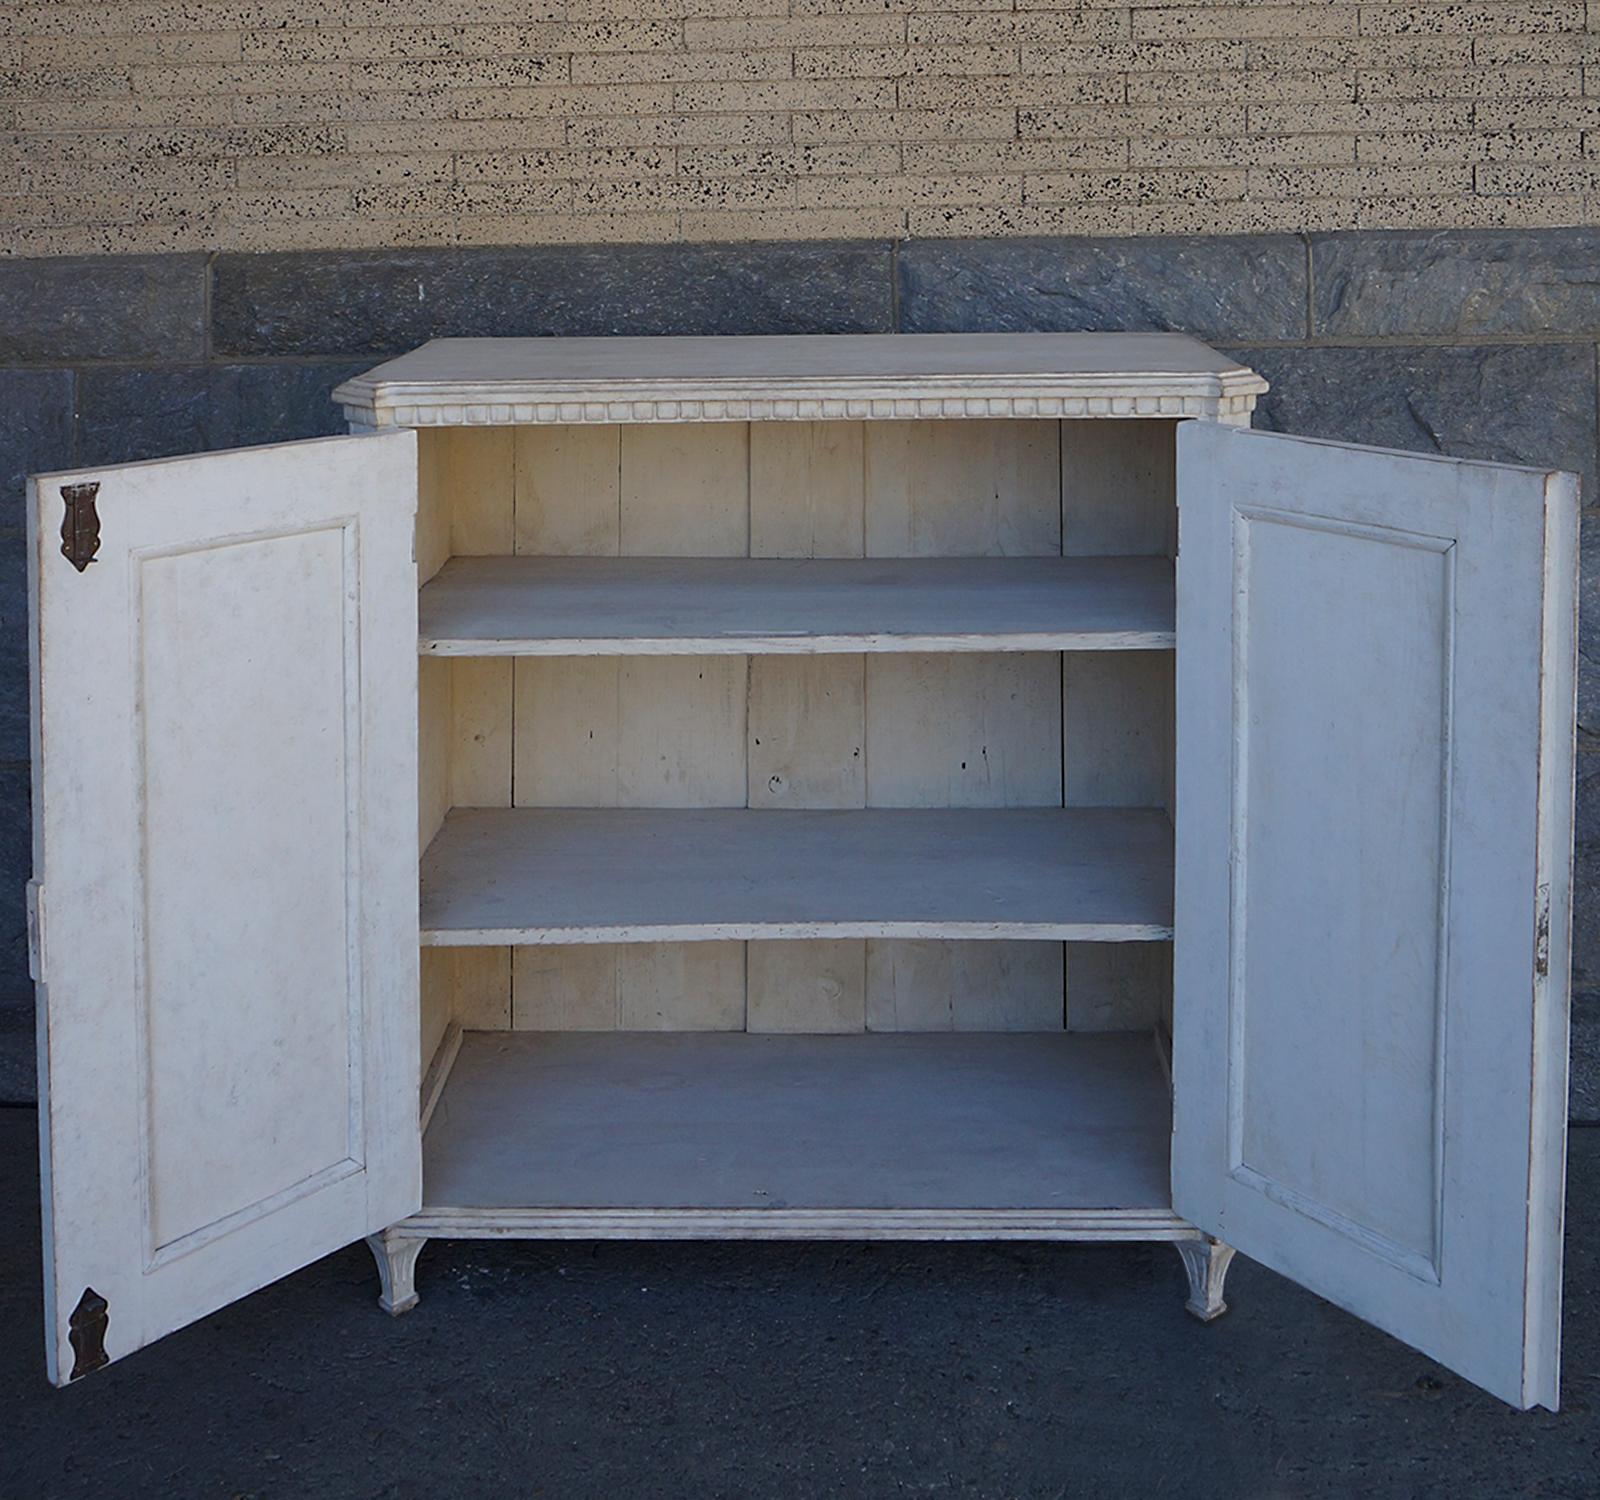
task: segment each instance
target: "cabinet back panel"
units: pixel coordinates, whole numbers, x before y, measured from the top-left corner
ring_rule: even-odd
[[[866,523],[865,546],[867,556],[1046,556],[1060,553],[1060,425],[1048,421],[876,421],[867,425],[864,449]]]
[[[449,682],[448,793],[453,805],[850,807],[855,806],[1015,806],[1167,801],[1170,757],[1170,656],[1135,652],[1063,662],[1058,654],[457,661]],[[1170,553],[1174,519],[1171,421],[1057,423],[979,420],[433,429],[427,435],[454,553],[820,557]],[[1080,977],[1085,1021],[1096,1029],[1149,1007],[1145,981],[1165,959],[1087,951],[1074,966],[1058,944],[841,941],[522,950],[449,977],[450,1009],[473,1024],[555,1029],[654,1026],[795,1030],[1060,1028],[1064,968]],[[495,989],[503,970],[510,992],[501,1006]]]
[[[566,427],[526,427],[515,429],[515,551],[520,555],[620,556],[621,428],[611,425]]]
[[[1062,554],[1069,556],[1176,556],[1177,529],[1176,494],[1176,424],[1173,420],[1068,421],[1061,424],[1061,482]]]
[[[750,436],[750,556],[776,558],[851,558],[865,556],[865,427],[861,422],[751,423]]]

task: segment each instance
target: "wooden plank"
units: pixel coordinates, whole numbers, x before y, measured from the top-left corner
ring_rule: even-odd
[[[421,592],[419,649],[426,655],[810,654],[835,652],[1114,651],[1171,647],[1173,640],[1173,576],[1170,562],[1154,559],[979,558],[823,560],[508,557],[455,559]]]
[[[422,862],[423,941],[438,944],[702,941],[754,937],[915,937],[1140,940],[1170,936],[1171,829],[1164,812],[1120,809],[759,811],[738,809],[521,809],[455,810]]]
[[[573,555],[616,555],[620,546],[621,429],[614,425],[515,428],[515,551],[520,554]]]
[[[745,1025],[745,950],[742,941],[629,943],[617,948],[617,1025],[627,1031],[740,1031]]]
[[[511,1023],[510,948],[494,947],[424,948],[422,955],[422,1056],[432,1056],[449,1024],[464,1025],[478,1030],[507,1029]]]
[[[1170,1026],[1172,979],[1172,942],[1114,944],[1069,942],[1065,947],[1066,1028],[1074,1032],[1138,1030],[1148,1031],[1163,1023]]]
[[[425,659],[418,662],[418,853],[420,857],[439,830],[451,803],[451,745],[453,733],[452,684],[454,666],[450,661]]]
[[[1173,655],[1166,652],[1064,654],[1063,659],[1062,711],[1064,800],[1067,806],[1170,806],[1173,745]]]
[[[874,422],[865,427],[866,551],[870,557],[1061,556],[1059,423],[986,420],[982,421]]]
[[[719,1208],[762,1212],[788,1209],[1162,1209],[1168,1206],[1167,1156],[1171,1108],[1155,1050],[1147,1036],[909,1036],[591,1035],[522,1033],[491,1038],[468,1033],[424,1143],[424,1197],[427,1208]]]
[[[617,981],[618,948],[612,944],[565,946],[513,948],[513,1026],[519,1030],[550,1031],[606,1031],[616,1029],[618,1022]]]
[[[424,584],[442,568],[450,557],[451,498],[447,460],[452,449],[448,436],[450,429],[432,428],[418,432],[418,504],[414,535],[419,584]]]
[[[867,1027],[874,1031],[1006,1031],[1059,1032],[1063,1026],[1063,948],[1061,942],[981,942],[875,941],[867,943]]]
[[[863,806],[865,799],[865,665],[860,656],[763,656],[750,658],[748,763],[750,807],[842,808]],[[751,423],[750,551],[753,558],[860,558],[865,550],[865,433],[861,422]],[[865,1026],[865,942],[857,939],[747,944],[747,1029],[757,1032],[860,1032]]]
[[[1061,424],[1061,458],[1062,552],[1069,557],[1112,556],[1176,556],[1176,521],[1175,422],[1168,420],[1134,420],[1125,422],[1071,421]]]
[[[754,423],[750,430],[750,555],[757,558],[850,558],[864,555],[864,428],[860,422]]]
[[[521,806],[638,807],[744,806],[746,798],[746,659],[678,657],[651,661],[636,659],[519,659],[515,665],[516,729],[514,745],[516,802]]]
[[[419,1057],[425,1059],[434,1057],[451,1023],[454,1004],[456,958],[459,950],[449,949],[423,948],[421,952],[420,975],[420,1048]]]
[[[506,427],[449,427],[429,435],[437,447],[439,475],[450,517],[450,550],[453,555],[497,555],[511,552],[514,532],[514,430]]]
[[[512,1023],[511,948],[501,947],[460,948],[453,950],[457,960],[453,977],[451,1018],[462,1026],[479,1030],[508,1030]]]
[[[864,717],[865,675],[862,657],[755,657],[750,659],[748,701],[748,805],[752,808],[844,808],[864,806],[866,793]]]
[[[512,801],[512,693],[513,663],[506,660],[462,658],[452,660],[450,772],[451,802],[453,806],[510,806]]]
[[[609,944],[522,947],[514,950],[514,1023],[517,1030],[554,1031],[668,1030],[695,1031],[739,1030],[745,1022],[745,962],[742,942],[713,943]]]
[[[1061,728],[1059,656],[1051,653],[968,655],[873,655],[866,658],[867,748],[867,803],[877,807],[1060,807],[1062,799]]]
[[[625,426],[621,442],[620,550],[624,556],[743,557],[749,553],[749,427],[743,423],[708,423],[684,426]]]
[[[458,1023],[450,1023],[425,1066],[419,1091],[419,1122],[421,1130],[425,1132],[436,1109],[466,1034]]]
[[[866,944],[860,940],[814,940],[787,942],[752,942],[747,945],[748,1030],[753,1033],[851,1033],[865,1030]]]

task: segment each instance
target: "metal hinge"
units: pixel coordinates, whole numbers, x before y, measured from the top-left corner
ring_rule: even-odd
[[[69,1342],[74,1351],[75,1359],[69,1378],[74,1381],[110,1363],[105,1347],[105,1338],[109,1321],[108,1301],[90,1287],[86,1287],[69,1318]]]
[[[1551,914],[1551,887],[1547,884],[1538,887],[1538,909],[1536,927],[1535,972],[1537,977],[1546,978],[1549,973]]]
[[[42,911],[43,893],[42,882],[31,878],[26,884],[25,893],[26,922],[29,966],[30,977],[36,982],[42,982],[44,968],[43,957]]]
[[[96,481],[62,486],[60,492],[66,505],[61,526],[62,553],[80,573],[94,560],[100,544],[100,521],[94,504],[100,486]]]

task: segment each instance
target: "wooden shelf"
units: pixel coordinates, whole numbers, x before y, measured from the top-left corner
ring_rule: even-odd
[[[424,654],[475,656],[697,654],[1171,649],[1174,639],[1174,569],[1166,558],[969,558],[806,560],[743,559],[484,557],[454,559],[421,590],[419,650]]]
[[[879,809],[832,811],[752,811],[741,809],[460,809],[450,812],[422,861],[421,941],[438,946],[833,937],[875,937],[1123,941],[1165,939],[1172,933],[1172,831],[1165,812],[1139,809]]]
[[[467,1033],[424,1139],[423,1211],[406,1229],[569,1235],[724,1236],[1179,1238],[1194,1234],[1171,1210],[1169,1176],[1170,1096],[1154,1042],[1148,1034],[944,1034],[763,1036],[744,1033]]]

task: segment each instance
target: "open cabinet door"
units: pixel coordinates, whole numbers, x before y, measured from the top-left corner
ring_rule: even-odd
[[[1566,1094],[1578,499],[1573,475],[1438,459],[1187,422],[1179,428],[1174,1207],[1190,1221],[1518,1406],[1557,1405]]]
[[[407,433],[291,444],[38,478],[29,485],[35,870],[29,918],[39,1002],[44,1254],[49,1376],[61,1385],[419,1208],[417,1012],[415,434]]]

